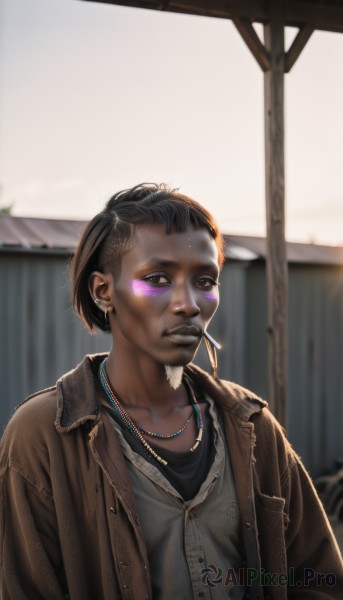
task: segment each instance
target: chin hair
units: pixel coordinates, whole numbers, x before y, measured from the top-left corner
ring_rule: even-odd
[[[165,371],[167,379],[171,387],[175,390],[179,388],[182,382],[183,372],[184,367],[182,366],[177,366],[165,365]]]

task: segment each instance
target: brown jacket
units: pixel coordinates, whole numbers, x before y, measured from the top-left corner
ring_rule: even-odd
[[[103,355],[87,356],[78,367],[60,379],[56,386],[32,396],[16,412],[2,438],[0,468],[0,498],[1,598],[15,600],[113,600],[121,598],[136,600],[151,599],[151,590],[148,560],[125,463],[117,437],[100,404],[106,400],[94,374]],[[288,583],[271,579],[249,588],[249,597],[281,600],[286,598],[323,600],[330,598],[343,599],[343,572],[340,554],[312,485],[302,465],[262,400],[239,386],[226,382],[217,382],[195,366],[188,366],[189,375],[220,405],[231,457],[242,520],[242,534],[245,547],[247,566],[267,575],[292,573]]]

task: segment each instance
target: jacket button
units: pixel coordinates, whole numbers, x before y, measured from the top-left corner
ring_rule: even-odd
[[[251,524],[248,522],[245,523],[245,528],[248,529],[250,529],[251,528]]]

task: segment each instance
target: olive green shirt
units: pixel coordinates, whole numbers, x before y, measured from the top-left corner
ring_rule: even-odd
[[[148,553],[154,600],[189,600],[193,598],[202,598],[219,600],[226,599],[240,600],[244,597],[245,589],[241,587],[230,587],[226,582],[226,575],[229,569],[238,570],[243,564],[240,517],[231,467],[228,449],[223,436],[214,404],[208,397],[210,421],[213,425],[213,440],[215,447],[215,456],[211,467],[198,492],[193,499],[185,501],[159,469],[133,450],[124,437],[119,424],[112,418],[112,423],[118,432],[133,486],[135,502]]]

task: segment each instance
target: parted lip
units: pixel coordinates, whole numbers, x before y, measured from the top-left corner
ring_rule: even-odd
[[[203,335],[203,331],[199,328],[195,326],[191,326],[183,325],[167,330],[165,335],[178,335],[191,336],[195,336],[199,337]]]

